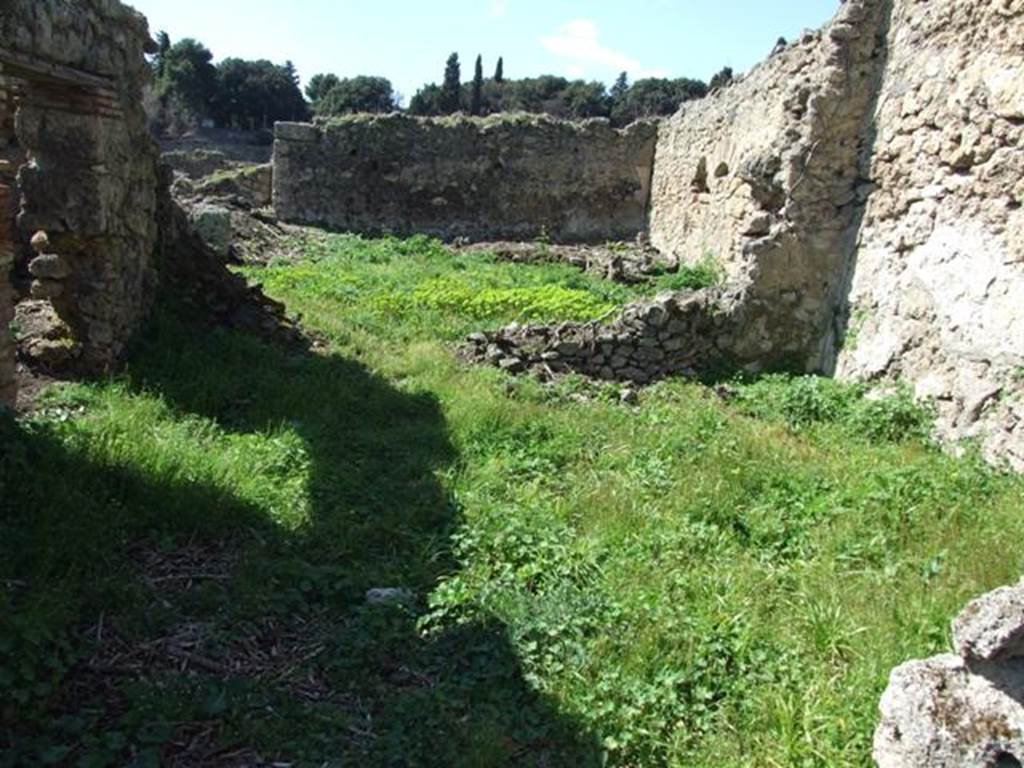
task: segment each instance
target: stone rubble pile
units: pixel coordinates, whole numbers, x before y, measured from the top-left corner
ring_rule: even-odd
[[[945,654],[921,661],[912,661],[895,668],[880,705],[882,719],[874,738],[874,758],[880,768],[1020,768],[1024,759],[1024,580],[1013,586],[1000,588],[970,603],[953,623],[954,654]]]
[[[464,359],[495,365],[511,373],[530,372],[544,378],[575,372],[610,381],[615,380],[644,384],[672,375],[692,375],[715,360],[724,360],[729,339],[726,333],[733,319],[728,308],[735,299],[719,288],[700,291],[666,294],[651,300],[631,304],[615,322],[566,323],[557,326],[513,325],[495,331],[472,334],[462,350]]]

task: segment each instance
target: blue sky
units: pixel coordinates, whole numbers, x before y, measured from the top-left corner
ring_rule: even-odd
[[[633,79],[645,76],[695,77],[706,80],[724,65],[744,72],[767,55],[780,35],[791,39],[807,28],[819,27],[838,10],[838,0],[474,0],[130,0],[126,0],[149,17],[152,32],[165,28],[173,39],[196,36],[218,57],[267,58],[278,63],[292,59],[304,80],[319,72],[333,72],[343,77],[364,74],[387,76],[407,101],[424,82],[440,81],[448,54],[457,50],[463,65],[463,79],[470,80],[476,55],[483,54],[485,73],[489,76],[499,55],[504,57],[506,77],[515,78],[546,73],[612,82],[620,71],[627,70]]]

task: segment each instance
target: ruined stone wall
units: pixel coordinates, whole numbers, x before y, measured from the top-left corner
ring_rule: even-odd
[[[650,234],[652,245],[690,263],[709,257],[718,260],[745,294],[736,325],[725,344],[737,360],[749,367],[781,366],[814,372],[825,368],[830,344],[829,334],[848,250],[847,233],[857,214],[858,195],[863,194],[858,160],[883,61],[883,32],[888,21],[888,3],[869,0],[849,0],[830,25],[777,52],[734,85],[686,106],[659,131],[652,190]]]
[[[981,436],[987,452],[1024,469],[1024,119],[1024,0],[897,0],[888,37],[886,70],[873,118],[875,133],[873,149],[862,172],[871,185],[851,269],[852,283],[846,340],[838,359],[838,375],[853,378],[898,378],[910,383],[921,397],[935,398],[942,432],[949,438]]]
[[[462,118],[426,119],[394,115],[344,118],[323,125],[277,124],[274,154],[274,207],[282,220],[360,232],[408,234],[423,233],[450,239],[531,239],[545,234],[557,241],[600,241],[633,238],[645,230],[656,126],[644,122],[619,131],[600,119],[577,124],[536,116],[502,116],[484,119]]]
[[[29,158],[18,174],[22,205],[17,224],[24,239],[41,230],[48,234],[50,258],[31,264],[33,297],[52,301],[59,314],[71,326],[80,345],[83,368],[105,371],[118,357],[148,311],[156,281],[157,221],[157,150],[149,136],[142,107],[142,87],[149,76],[143,53],[152,46],[144,17],[116,0],[8,0],[0,20],[0,44],[35,67],[53,65],[109,79],[113,92],[112,103],[93,103],[88,93],[62,83],[59,73],[55,84],[29,82],[25,87],[26,97],[16,116],[17,139]]]
[[[15,362],[15,347],[9,326],[14,314],[14,296],[10,281],[10,276],[13,263],[13,223],[10,216],[11,201],[10,188],[5,182],[4,173],[7,168],[0,168],[0,406],[13,407],[16,403]],[[0,142],[4,138],[0,134]]]
[[[1024,64],[1024,0],[846,0],[831,24],[776,53],[733,86],[687,106],[659,129],[652,184],[650,239],[660,251],[687,264],[712,256],[727,270],[728,283],[697,298],[663,297],[653,304],[684,307],[691,320],[666,326],[641,322],[654,305],[640,302],[611,324],[513,329],[474,338],[469,355],[512,368],[567,369],[638,382],[681,371],[726,367],[818,371],[848,378],[904,381],[939,407],[939,433],[946,438],[980,437],[988,455],[1024,470]]]

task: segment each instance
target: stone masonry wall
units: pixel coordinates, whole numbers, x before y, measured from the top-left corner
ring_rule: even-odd
[[[92,371],[109,369],[148,311],[156,280],[158,155],[147,129],[140,94],[149,74],[143,54],[152,47],[145,18],[116,0],[9,0],[0,21],[1,45],[36,64],[64,66],[109,79],[116,93],[114,108],[104,107],[91,114],[88,107],[66,108],[75,93],[66,89],[55,95],[30,83],[29,96],[16,115],[17,138],[29,158],[17,177],[22,197],[18,225],[23,239],[43,230],[47,235],[47,252],[31,263],[33,297],[52,301],[59,315],[71,326],[82,351],[81,366]]]
[[[933,0],[926,2],[896,1],[887,46],[888,60],[874,117],[874,148],[862,171],[871,186],[853,262],[847,338],[837,360],[840,377],[900,379],[909,382],[921,397],[933,398],[939,408],[941,433],[950,438],[980,437],[989,456],[1000,456],[1024,470],[1024,113],[1024,0]]]
[[[746,296],[728,345],[736,358],[748,365],[815,371],[824,369],[830,346],[829,333],[848,252],[847,234],[862,194],[858,160],[864,144],[865,127],[883,65],[883,33],[888,21],[888,2],[853,0],[844,4],[830,25],[777,52],[733,86],[686,106],[660,129],[652,186],[650,235],[653,246],[688,263],[710,256],[719,261]]]
[[[668,295],[632,305],[613,323],[567,324],[554,328],[518,327],[473,337],[467,356],[487,360],[510,369],[568,370],[642,383],[671,374],[723,368],[821,370],[826,366],[850,242],[849,230],[856,218],[861,185],[859,163],[869,113],[881,72],[889,4],[875,0],[848,0],[831,24],[772,57],[736,85],[688,106],[659,129],[652,186],[650,235],[653,246],[683,263],[693,263],[710,254],[727,269],[727,285],[694,294]]]
[[[600,119],[577,124],[536,116],[425,119],[399,115],[348,117],[318,125],[277,124],[274,154],[274,206],[280,220],[369,233],[428,234],[447,239],[531,239],[545,234],[556,241],[578,242],[633,238],[645,230],[656,126],[643,122],[618,131]]]
[[[14,407],[16,403],[15,360],[15,351],[13,339],[9,326],[14,314],[13,295],[10,279],[13,260],[13,223],[10,219],[10,188],[3,182],[7,181],[0,175],[0,406]],[[4,169],[0,168],[0,174]]]
[[[776,53],[732,87],[686,107],[659,129],[652,184],[650,239],[656,249],[687,264],[712,255],[728,272],[728,284],[697,297],[665,297],[631,306],[612,324],[509,329],[473,338],[468,355],[512,368],[568,369],[639,382],[680,371],[727,367],[817,371],[847,378],[904,381],[938,406],[938,434],[951,440],[978,436],[988,456],[1024,470],[1024,76],[1024,0],[847,0],[829,25]],[[636,323],[656,305],[707,308],[708,316],[667,328]]]

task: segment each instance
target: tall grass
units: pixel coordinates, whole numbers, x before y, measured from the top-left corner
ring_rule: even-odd
[[[484,256],[454,256],[429,239],[371,241],[326,235],[308,246],[309,259],[248,272],[329,341],[324,353],[292,354],[229,331],[195,327],[166,306],[121,377],[57,389],[31,420],[4,424],[2,470],[0,675],[10,702],[0,706],[0,764],[141,765],[170,760],[193,733],[210,733],[210,750],[252,747],[264,758],[314,765],[868,766],[878,699],[894,664],[948,648],[948,623],[968,597],[1019,577],[1023,559],[1010,545],[1024,533],[1024,483],[969,455],[954,459],[927,441],[928,414],[905,396],[866,400],[864,388],[808,378],[777,377],[729,384],[726,398],[692,381],[668,381],[646,389],[635,407],[620,404],[615,386],[570,378],[552,387],[457,363],[449,345],[471,329],[525,318],[555,320],[604,312],[645,290],[609,285],[558,266],[502,265]],[[195,652],[216,666],[166,665],[154,651],[138,675],[108,673],[107,684],[82,686],[84,664],[117,633],[128,647],[160,648],[195,625],[204,628]],[[230,577],[174,586],[146,569],[192,549],[231,559]],[[267,673],[229,666],[263,642],[288,661]],[[416,596],[411,606],[368,606],[362,596],[370,587],[404,587]],[[474,287],[473,297],[436,298],[438,284]],[[544,301],[480,300],[488,291]]]

